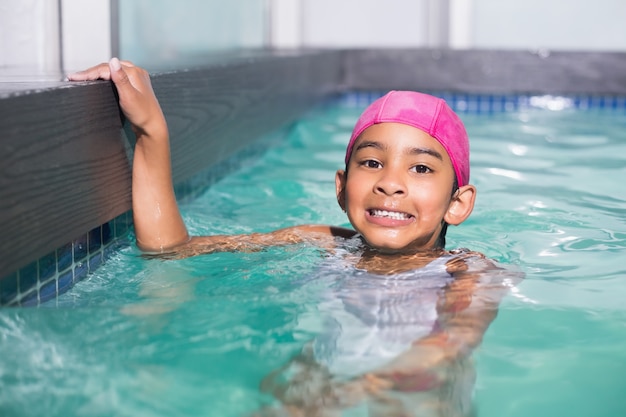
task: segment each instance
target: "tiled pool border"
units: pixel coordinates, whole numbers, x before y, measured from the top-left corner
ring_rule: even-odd
[[[53,299],[66,291],[100,266],[119,246],[128,244],[129,234],[132,224],[132,212],[127,212],[112,220],[91,230],[13,273],[0,279],[0,306],[36,306]]]
[[[103,264],[109,256],[121,247],[130,244],[132,224],[132,211],[127,212],[79,237],[11,274],[0,279],[0,306],[36,306],[56,298]],[[512,94],[484,94],[431,91],[429,92],[445,99],[454,110],[460,113],[476,114],[493,113],[531,109],[551,109],[555,110],[572,109],[606,109],[626,113],[626,96],[616,95],[594,95],[588,94],[562,95]],[[192,199],[220,178],[236,169],[248,158],[254,157],[267,148],[267,141],[256,142],[232,156],[187,180],[176,185],[176,194],[180,201]],[[363,107],[385,93],[384,91],[345,92],[334,99],[345,106]]]
[[[557,111],[570,109],[575,110],[605,110],[626,111],[626,95],[616,95],[604,94],[600,95],[586,94],[567,95],[539,94],[493,94],[461,93],[453,92],[420,90],[442,98],[457,112],[461,114],[482,114],[529,110],[530,109],[545,109]],[[368,92],[355,92],[343,94],[340,99],[342,103],[348,106],[363,107],[387,92],[385,91],[370,91]]]

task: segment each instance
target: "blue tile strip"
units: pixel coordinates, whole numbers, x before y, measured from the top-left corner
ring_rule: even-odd
[[[0,278],[0,306],[36,306],[55,298],[94,271],[118,248],[129,244],[129,232],[132,226],[132,213],[129,211],[79,237],[11,274]],[[577,109],[583,110],[606,109],[622,112],[626,112],[626,97],[609,95],[545,95],[503,94],[474,94],[440,91],[424,91],[442,98],[459,114],[470,113],[483,114],[540,109],[558,110]],[[263,138],[231,157],[184,182],[176,185],[176,195],[180,202],[192,200],[217,181],[266,151],[281,134],[276,133]],[[385,91],[351,92],[341,95],[337,101],[345,106],[363,108],[383,95]]]
[[[479,94],[438,91],[424,91],[425,92],[443,98],[453,110],[461,114],[485,114],[528,110],[532,109],[563,110],[573,109],[582,110],[605,109],[605,110],[626,111],[626,97],[617,95],[553,95],[497,94]],[[377,92],[349,92],[340,97],[340,103],[350,107],[364,107],[387,92],[385,91]]]
[[[129,244],[129,234],[132,224],[132,213],[129,211],[79,237],[11,274],[0,279],[0,306],[36,306],[55,298],[86,277],[88,273],[92,272],[106,260],[117,248]]]

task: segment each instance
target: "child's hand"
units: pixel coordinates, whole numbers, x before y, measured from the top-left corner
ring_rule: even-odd
[[[130,62],[112,58],[109,63],[103,63],[83,71],[68,75],[69,81],[84,81],[101,79],[113,81],[118,92],[120,106],[124,114],[132,125],[136,136],[167,136],[167,126],[162,111],[153,91],[148,72],[140,67],[135,66]]]
[[[399,355],[386,365],[372,372],[374,377],[388,381],[392,389],[399,391],[427,391],[437,387],[445,381],[447,366],[458,358],[458,349],[442,337],[437,334],[426,337],[415,342],[410,349]]]

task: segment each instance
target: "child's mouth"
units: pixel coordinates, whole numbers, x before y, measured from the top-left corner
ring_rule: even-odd
[[[391,211],[375,209],[370,209],[369,212],[370,216],[375,217],[382,218],[386,218],[396,220],[410,220],[413,216],[407,213]]]

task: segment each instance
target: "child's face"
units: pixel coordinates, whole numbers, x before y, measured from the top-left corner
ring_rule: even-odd
[[[372,247],[388,252],[425,250],[434,248],[452,202],[452,190],[455,174],[449,157],[442,145],[435,139],[423,131],[407,125],[396,123],[380,123],[367,128],[356,141],[346,172],[338,171],[336,179],[337,193],[340,204],[346,211],[352,225]]]

